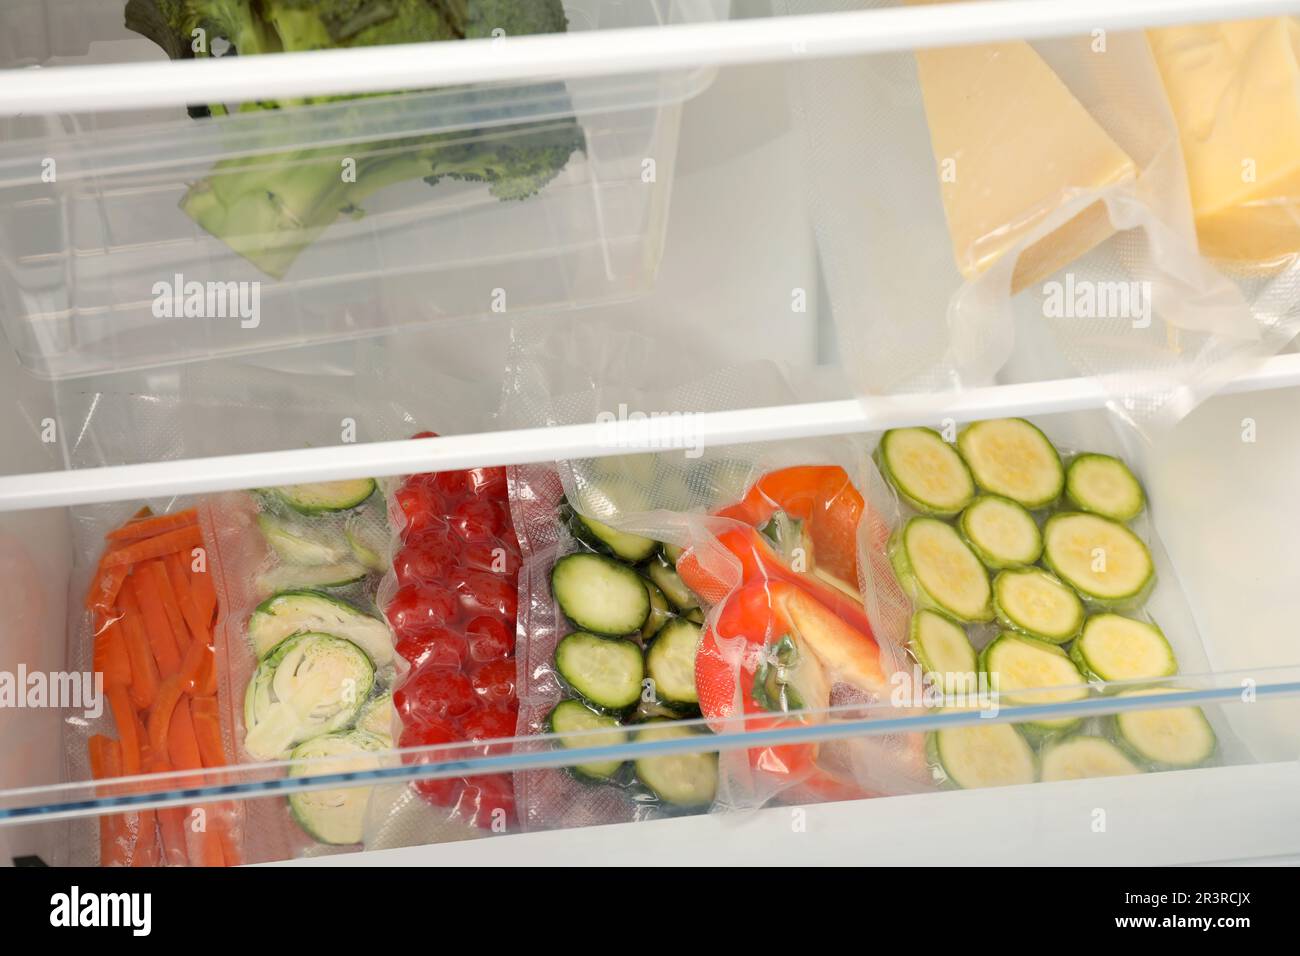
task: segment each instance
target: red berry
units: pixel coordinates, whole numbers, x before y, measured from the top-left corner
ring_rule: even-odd
[[[455,595],[443,587],[431,584],[411,585],[400,587],[386,611],[386,615],[392,628],[400,633],[413,633],[438,627],[453,619],[458,608]]]
[[[461,738],[449,725],[436,722],[409,724],[400,733],[398,744],[400,748],[426,747],[458,743]],[[413,781],[413,788],[430,803],[440,806],[452,806],[457,800],[463,787],[463,780],[459,778],[443,778],[439,779],[425,779]],[[436,762],[427,755],[408,755],[403,755],[403,761],[408,764],[426,764]]]
[[[498,831],[509,827],[514,817],[515,806],[513,784],[508,774],[489,774],[464,779],[462,789],[457,800],[455,815],[467,823],[483,829]]]
[[[508,577],[515,575],[522,564],[518,548],[513,542],[505,540],[485,540],[465,543],[460,549],[460,561],[466,567],[498,574]]]
[[[473,688],[487,704],[500,704],[513,700],[515,693],[516,665],[513,657],[490,662],[477,669],[471,679]]]
[[[441,504],[427,487],[417,484],[407,483],[395,493],[395,518],[400,516],[402,528],[401,532],[404,540],[421,534],[441,523]]]
[[[449,498],[457,498],[465,494],[467,488],[465,472],[453,470],[436,473],[433,479],[433,485],[440,493]]]
[[[488,616],[480,616],[471,620],[465,628],[469,654],[474,661],[483,662],[494,661],[508,657],[514,650],[514,635],[499,618]]]
[[[410,722],[439,722],[462,716],[475,706],[475,692],[468,678],[451,668],[431,666],[421,669],[409,677],[394,694],[395,707],[404,720]]]
[[[460,538],[468,542],[498,539],[505,529],[506,523],[500,507],[484,499],[471,499],[461,503],[454,508],[449,517],[449,525]]]
[[[438,666],[460,669],[466,658],[468,651],[466,639],[462,635],[444,627],[437,627],[432,629],[412,632],[400,632],[395,648],[397,654],[409,662],[415,671],[427,666]]]
[[[517,608],[517,596],[515,583],[502,575],[497,575],[490,572],[468,572],[459,589],[462,604],[467,613],[487,613],[494,614],[510,622],[515,620]]]
[[[505,497],[507,490],[507,481],[506,470],[502,467],[472,468],[465,473],[467,485],[470,491],[477,495],[484,495],[499,498]]]
[[[500,740],[515,737],[516,711],[503,708],[481,708],[474,711],[462,720],[461,726],[464,737],[470,741]],[[510,749],[510,744],[495,744],[478,750],[483,754],[508,753]]]
[[[415,583],[441,581],[448,577],[456,566],[454,558],[440,537],[432,535],[427,538],[419,538],[401,549],[394,558],[393,567],[399,587]]]

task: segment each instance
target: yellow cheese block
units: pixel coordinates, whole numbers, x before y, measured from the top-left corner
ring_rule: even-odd
[[[1273,19],[1155,29],[1148,34],[1179,130],[1201,251],[1210,257],[1266,263],[1300,253],[1300,26],[1294,18]]]
[[[919,76],[949,231],[958,268],[967,279],[980,275],[1066,203],[1080,195],[1136,176],[1135,164],[1094,119],[1049,66],[1025,41],[1013,41],[916,52]],[[1012,293],[1047,278],[1113,234],[1104,205],[1099,200],[1024,250],[1019,256],[1012,277]]]

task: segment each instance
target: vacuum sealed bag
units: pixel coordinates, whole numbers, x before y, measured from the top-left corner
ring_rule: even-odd
[[[669,739],[705,731],[733,733],[823,722],[887,703],[890,677],[907,664],[902,647],[878,642],[859,597],[859,535],[881,527],[864,516],[860,471],[871,466],[862,442],[849,438],[711,448],[690,440],[690,415],[736,405],[778,404],[795,398],[780,368],[768,362],[702,372],[679,357],[663,362],[655,344],[625,330],[595,330],[576,323],[519,332],[506,414],[510,420],[555,423],[677,415],[681,431],[664,450],[511,468],[512,502],[524,560],[520,578],[520,734],[573,734],[571,745]],[[776,797],[799,800],[906,791],[927,786],[920,734],[870,736],[842,743],[778,745],[669,755],[515,774],[521,821],[526,828],[550,828],[644,818],[675,812],[756,807]]]
[[[1291,164],[1267,116],[1296,117],[1294,20],[1256,23],[1011,41],[836,59],[813,58],[794,67],[794,100],[807,143],[809,198],[846,368],[864,396],[936,391],[936,415],[952,389],[988,385],[1016,352],[1033,356],[1034,373],[1097,376],[1114,412],[1143,431],[1168,426],[1252,363],[1281,349],[1297,330],[1296,231]],[[807,13],[878,5],[789,0],[786,12]]]

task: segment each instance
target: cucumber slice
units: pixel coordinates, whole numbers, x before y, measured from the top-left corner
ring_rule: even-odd
[[[347,845],[359,843],[363,840],[366,810],[372,787],[354,786],[339,789],[298,792],[289,795],[288,802],[295,820],[306,833],[319,842],[331,845]],[[297,761],[311,760],[311,764],[296,763],[289,768],[289,777],[359,772],[377,769],[383,764],[378,754],[392,746],[389,741],[365,732],[354,731],[315,737],[294,748],[290,759]]]
[[[634,764],[637,778],[662,801],[676,806],[689,807],[706,806],[712,802],[716,794],[718,779],[718,757],[716,753],[681,753],[661,756],[648,756],[637,759]],[[690,728],[682,727],[670,721],[654,720],[636,733],[636,742],[651,742],[704,736]]]
[[[1146,544],[1125,525],[1099,516],[1075,512],[1056,514],[1048,520],[1044,529],[1044,561],[1051,570],[1088,600],[1101,607],[1120,607],[1136,603],[1153,583],[1155,575],[1154,564]]]
[[[1182,706],[1158,710],[1126,711],[1116,714],[1114,721],[1116,733],[1121,743],[1126,746],[1139,758],[1160,769],[1173,769],[1194,767],[1206,762],[1213,754],[1217,746],[1216,735],[1201,709],[1194,706]],[[1148,688],[1117,694],[1124,698],[1177,692],[1175,688]]]
[[[557,673],[567,686],[593,706],[607,712],[620,712],[635,705],[639,699],[645,674],[641,648],[627,639],[605,637],[579,631],[566,636],[556,647],[555,662]]]
[[[389,562],[387,555],[389,544],[377,528],[368,525],[354,516],[345,526],[345,538],[353,556],[360,563],[368,569],[382,573],[388,570]]]
[[[255,582],[260,593],[271,593],[295,589],[330,588],[343,587],[363,579],[368,573],[365,567],[353,561],[344,561],[337,564],[310,567],[281,565],[259,576]]]
[[[664,625],[651,644],[646,654],[646,675],[653,681],[658,700],[673,709],[693,709],[699,702],[695,679],[695,659],[701,632],[700,626],[679,617]]]
[[[1054,576],[1038,567],[1001,571],[993,580],[993,604],[997,620],[1005,627],[1056,644],[1066,644],[1077,635],[1084,622],[1084,607],[1078,595]]]
[[[650,597],[641,577],[631,568],[609,557],[588,553],[575,553],[563,557],[556,561],[551,574],[552,591],[561,611],[581,629],[597,634],[612,636],[638,634],[645,625],[651,610]]]
[[[684,612],[683,617],[690,622],[701,625],[704,623],[705,617],[701,607],[695,607]]]
[[[569,527],[574,536],[596,550],[632,563],[638,563],[648,558],[659,550],[659,543],[649,538],[620,531],[608,525],[574,511],[569,522]]]
[[[975,674],[977,670],[977,655],[963,628],[953,620],[934,610],[922,609],[912,617],[909,633],[909,646],[925,674],[938,674],[945,695],[975,689]]]
[[[876,458],[883,474],[905,502],[919,512],[941,517],[956,516],[971,502],[976,490],[970,471],[960,454],[935,431],[929,428],[913,427],[886,431],[881,439]]]
[[[1105,738],[1086,735],[1074,735],[1058,742],[1047,745],[1041,755],[1041,776],[1043,781],[1058,781],[1138,774],[1144,772],[1120,748]]]
[[[985,565],[995,571],[1032,565],[1040,558],[1043,546],[1041,533],[1032,515],[1022,506],[1010,499],[995,495],[984,495],[975,499],[962,514],[958,523],[962,535]]]
[[[988,621],[993,618],[989,578],[981,562],[952,526],[933,518],[913,517],[900,530],[890,548],[890,557],[899,580],[919,603],[937,608],[960,622]]]
[[[672,565],[668,564],[661,556],[656,556],[647,565],[645,570],[650,579],[660,588],[673,606],[680,611],[688,611],[699,606],[700,602],[693,592],[687,587]]]
[[[1084,675],[1104,681],[1116,681],[1159,678],[1171,676],[1177,672],[1177,661],[1173,651],[1160,629],[1152,624],[1115,614],[1108,613],[1094,616],[1087,621],[1080,636],[1071,649],[1071,657]]]
[[[1022,419],[999,419],[973,423],[962,430],[957,439],[958,447],[968,464],[979,487],[987,492],[1009,498],[1031,510],[1045,507],[1058,499],[1064,485],[1064,471],[1059,455],[1053,445],[1037,427]]]
[[[245,698],[245,749],[257,760],[283,759],[294,746],[313,737],[337,731],[353,724],[374,684],[374,669],[367,655],[352,642],[328,634],[306,633],[287,638],[259,665],[247,687]]]
[[[647,578],[642,578],[650,601],[650,614],[641,630],[640,635],[643,641],[648,640],[654,636],[673,616],[671,608],[667,599],[660,588]]]
[[[928,749],[933,769],[942,782],[965,789],[1015,785],[1033,783],[1037,777],[1037,765],[1033,749],[1025,738],[1012,725],[977,719],[974,723],[937,730],[928,737]]]
[[[981,671],[988,675],[991,689],[997,691],[1001,700],[1010,705],[1040,705],[1071,702],[1085,699],[1089,692],[1085,679],[1065,652],[1056,645],[1010,631],[1004,631],[981,652],[978,663]],[[1032,728],[1054,732],[1074,727],[1080,723],[1078,716],[1025,722]]]
[[[662,553],[667,562],[675,567],[677,562],[684,550],[682,547],[669,542],[662,542]]]
[[[282,561],[290,565],[311,566],[334,565],[343,560],[348,552],[341,542],[332,541],[311,530],[288,523],[273,515],[264,512],[257,515],[258,525],[266,541]]]
[[[387,740],[387,747],[392,748],[392,730],[398,716],[394,706],[391,693],[385,693],[366,701],[356,719],[355,730],[366,732]]]
[[[366,501],[374,492],[377,486],[373,478],[363,478],[331,482],[309,483],[278,487],[270,490],[295,511],[308,515],[346,510],[357,507]]]
[[[277,593],[261,603],[249,618],[248,634],[255,653],[260,661],[286,638],[294,634],[311,632],[324,633],[350,640],[366,652],[376,667],[384,668],[393,662],[393,641],[387,625],[381,620],[364,613],[345,601],[312,590],[291,590]]]
[[[568,700],[560,702],[547,717],[547,731],[558,736],[558,744],[565,749],[576,749],[604,746],[616,746],[626,742],[628,734],[621,729],[616,718],[595,712],[578,701]],[[581,780],[603,782],[613,777],[623,765],[623,760],[608,760],[565,767],[571,774]],[[608,729],[609,733],[593,733],[578,737],[568,737],[564,735]]]
[[[1075,458],[1068,467],[1066,474],[1066,493],[1069,500],[1081,511],[1096,514],[1116,521],[1127,522],[1136,517],[1145,508],[1145,496],[1142,486],[1127,466],[1118,458],[1096,453],[1085,453]]]

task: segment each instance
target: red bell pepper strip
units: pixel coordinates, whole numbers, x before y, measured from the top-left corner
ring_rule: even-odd
[[[829,706],[832,679],[842,679],[868,690],[883,691],[886,681],[875,639],[832,611],[795,582],[769,579],[748,582],[724,600],[712,625],[705,628],[696,660],[696,680],[702,714],[716,720],[746,716],[743,729],[749,732],[804,725],[819,719],[815,714]],[[750,767],[787,784],[815,780],[830,786],[831,780],[816,766],[817,743],[798,743],[749,748]]]
[[[767,473],[754,483],[741,501],[718,512],[718,516],[732,518],[754,527],[762,527],[779,511],[804,523],[806,533],[812,545],[813,559],[818,567],[838,579],[855,587],[858,580],[857,529],[864,510],[864,500],[843,468],[836,466],[798,466]]]
[[[740,576],[730,581],[714,573],[712,561],[702,560],[695,548],[687,549],[678,560],[676,567],[685,584],[706,601],[717,604],[730,592],[743,584],[765,580],[788,582],[802,589],[863,634],[874,644],[870,622],[862,606],[842,591],[809,574],[793,571],[775,552],[766,538],[752,527],[735,527],[716,534],[715,538],[740,564]]]

